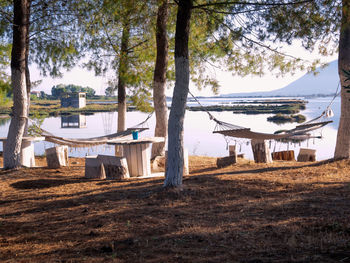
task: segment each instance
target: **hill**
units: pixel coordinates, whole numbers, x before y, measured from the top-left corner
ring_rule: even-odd
[[[265,92],[236,93],[227,94],[221,96],[228,97],[247,97],[258,96],[256,97],[265,96],[305,96],[317,94],[324,95],[334,94],[339,81],[338,70],[338,61],[336,60],[330,63],[329,63],[327,67],[317,69],[318,74],[308,73],[302,77],[283,88],[271,91]]]

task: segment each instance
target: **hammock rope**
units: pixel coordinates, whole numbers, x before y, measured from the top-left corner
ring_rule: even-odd
[[[338,84],[337,90],[331,102],[327,107],[325,111],[323,111],[321,115],[301,125],[296,126],[294,129],[289,130],[285,130],[272,134],[268,133],[254,132],[249,128],[244,127],[237,125],[225,122],[218,120],[207,110],[204,107],[194,95],[189,91],[189,93],[194,99],[203,109],[209,116],[210,120],[213,120],[216,124],[213,133],[218,133],[226,136],[238,138],[250,139],[273,140],[287,140],[296,142],[297,141],[313,138],[309,132],[323,127],[334,121],[319,121],[322,117],[327,117],[327,112],[330,108],[331,105],[339,94],[338,90],[340,85]]]
[[[95,137],[89,138],[66,138],[55,135],[41,128],[38,128],[41,136],[44,136],[46,141],[61,145],[65,145],[76,148],[85,147],[91,147],[100,145],[105,144],[110,140],[122,139],[132,134],[133,131],[141,132],[150,128],[144,126],[146,126],[148,120],[150,119],[153,113],[153,112],[148,115],[146,119],[140,123],[127,129],[127,130],[115,133],[102,136]]]
[[[319,116],[304,123],[303,125],[307,125],[308,124],[313,123],[317,121],[322,118],[326,118],[334,116],[333,112],[331,108],[331,107],[335,100],[338,95],[339,97],[340,92],[339,87],[340,89],[340,82],[339,80],[336,91],[332,99],[320,116]],[[301,126],[303,126],[302,125],[298,125]]]

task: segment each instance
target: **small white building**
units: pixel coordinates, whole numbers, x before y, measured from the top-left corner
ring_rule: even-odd
[[[61,107],[65,108],[68,107],[78,108],[82,108],[86,106],[86,93],[84,92],[80,92],[78,93],[74,93],[63,95],[61,98]]]

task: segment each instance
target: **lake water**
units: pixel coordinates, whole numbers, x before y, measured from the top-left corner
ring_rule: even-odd
[[[184,143],[190,155],[201,155],[217,157],[228,156],[227,143],[225,139],[222,135],[212,133],[215,127],[215,123],[209,119],[206,112],[190,111],[186,111],[184,130]],[[116,132],[117,112],[111,112],[109,113],[98,113],[86,116],[82,115],[70,118],[58,117],[50,117],[45,119],[42,128],[56,135],[69,138],[88,138]],[[271,151],[290,150],[295,150],[296,155],[298,154],[300,147],[305,148],[317,149],[317,160],[323,160],[333,157],[340,114],[340,98],[336,98],[332,106],[335,115],[332,119],[334,122],[317,131],[313,135],[322,135],[323,139],[314,139],[298,144],[287,144],[271,141],[270,143]],[[237,114],[228,111],[224,112],[211,112],[219,120],[249,128],[253,131],[271,133],[277,130],[294,128],[297,124],[293,123],[278,125],[267,121],[267,117],[272,116],[272,114],[263,114],[255,115]],[[321,98],[309,99],[305,110],[300,112],[309,120],[320,115],[330,102],[332,98]],[[77,149],[70,149],[70,156],[80,157],[89,154],[114,154],[114,148],[107,146],[98,146],[100,147]],[[232,138],[229,143],[236,144],[238,151],[246,154],[246,158],[253,159],[253,154],[248,140]],[[127,127],[131,127],[146,119],[148,114],[135,111],[127,113]],[[204,98],[199,101],[204,105],[213,105],[240,101],[244,98]],[[43,154],[46,148],[52,147],[53,143],[43,142],[38,142],[34,144],[36,154]],[[144,131],[140,136],[146,137],[153,136],[155,124],[155,116],[153,115],[148,122],[149,130]],[[0,123],[0,137],[6,137],[9,125],[9,121]],[[190,101],[188,106],[197,105],[196,102]],[[2,151],[2,145],[0,145],[0,151]],[[78,126],[82,128],[73,128]]]

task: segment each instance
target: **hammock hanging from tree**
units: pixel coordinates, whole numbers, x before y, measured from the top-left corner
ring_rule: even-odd
[[[225,136],[240,138],[250,139],[271,140],[276,140],[287,139],[296,140],[301,138],[306,139],[311,136],[308,132],[321,128],[326,125],[333,121],[325,121],[296,126],[295,128],[290,130],[286,130],[282,132],[273,134],[256,132],[252,131],[248,128],[242,127],[219,121],[214,118],[213,120],[217,123],[216,127],[213,133],[219,133]]]
[[[133,131],[141,132],[150,128],[144,126],[152,115],[153,111],[145,120],[138,124],[134,126],[127,129],[127,130],[103,136],[88,138],[66,138],[57,136],[43,129],[39,128],[39,134],[45,137],[45,141],[46,141],[61,145],[65,145],[76,148],[83,147],[90,147],[105,144],[108,142],[106,141],[121,139],[125,139],[126,137],[131,135]]]
[[[327,118],[332,116],[332,111],[330,107],[334,100],[338,95],[338,87],[336,93],[332,100],[323,113],[319,116],[301,125],[296,126],[294,129],[288,130],[278,131],[272,134],[268,133],[254,132],[249,128],[221,121],[216,119],[209,111],[205,110],[208,115],[210,119],[217,123],[213,133],[218,133],[227,136],[238,138],[250,139],[269,140],[301,141],[306,139],[313,138],[309,132],[319,129],[330,123],[334,121],[321,121],[322,118]],[[189,93],[195,100],[200,106],[204,108],[203,106],[193,94],[189,90]]]

